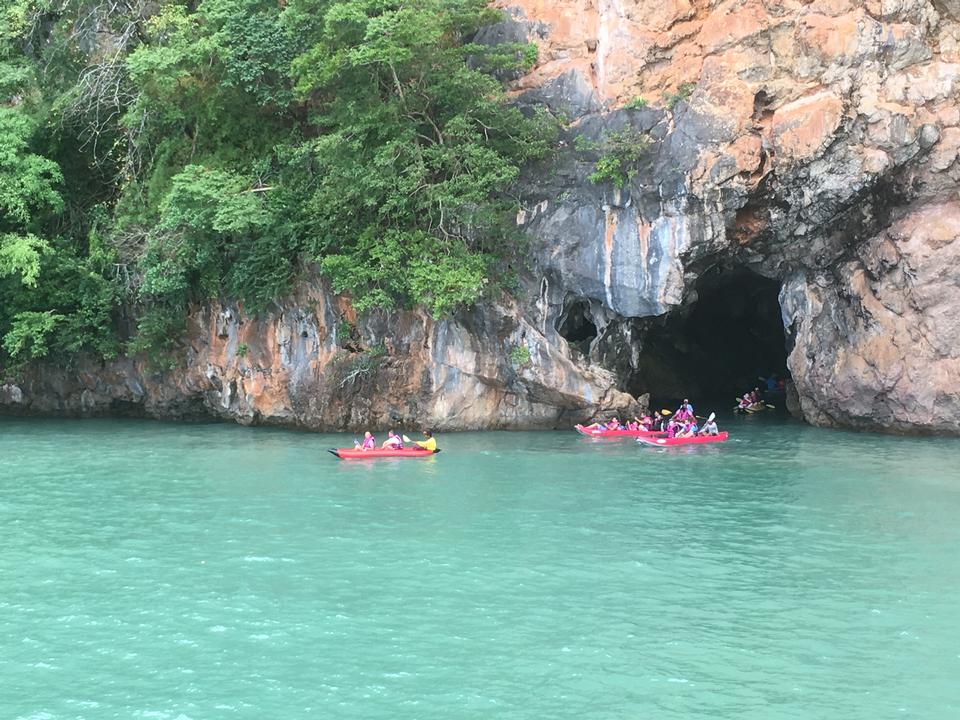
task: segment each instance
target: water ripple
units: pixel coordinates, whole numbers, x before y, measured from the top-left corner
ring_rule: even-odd
[[[0,420],[0,639],[0,717],[43,719],[129,717],[171,720],[222,718],[578,718],[847,719],[960,717],[960,631],[956,590],[960,585],[960,442],[883,438],[773,423],[732,425],[739,442],[675,452],[576,437],[573,433],[499,433],[444,436],[445,453],[417,463],[340,463],[322,452],[338,438],[221,426],[180,426],[127,422],[43,422]]]

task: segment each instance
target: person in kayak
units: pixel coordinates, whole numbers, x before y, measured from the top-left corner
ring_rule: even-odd
[[[395,434],[393,430],[388,430],[388,437],[382,445],[382,449],[395,449],[402,450],[404,447],[403,440],[399,435]]]
[[[694,410],[688,399],[685,398],[678,409],[674,414],[674,418],[681,421],[690,419],[694,417]]]
[[[355,447],[364,451],[376,449],[376,442],[375,438],[370,431],[366,431],[364,435],[364,439],[362,444],[358,441],[355,440]]]
[[[596,430],[618,430],[623,429],[617,417],[613,417],[611,420],[605,423],[600,422],[596,422],[586,426],[583,428],[591,431]]]
[[[421,441],[415,441],[415,444],[420,447],[431,452],[435,452],[437,448],[436,438],[434,438],[431,430],[427,429],[423,430],[423,434],[427,440]]]
[[[694,419],[684,421],[682,428],[676,433],[675,437],[682,438],[687,438],[696,436],[698,428]]]
[[[700,435],[712,435],[714,436],[719,434],[719,430],[715,420],[715,415],[711,413],[700,432]]]

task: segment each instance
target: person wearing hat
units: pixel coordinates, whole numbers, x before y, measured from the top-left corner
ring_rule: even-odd
[[[700,431],[699,435],[719,435],[719,430],[715,420],[715,413],[711,412]]]

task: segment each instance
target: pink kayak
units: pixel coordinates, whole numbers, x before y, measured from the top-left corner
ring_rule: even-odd
[[[581,434],[590,437],[602,438],[611,437],[624,437],[641,438],[658,437],[664,435],[662,431],[644,430],[627,430],[589,429],[581,425],[574,425],[575,429]]]
[[[676,446],[722,442],[728,440],[728,433],[725,431],[715,435],[705,435],[680,438],[682,437],[669,438],[665,437],[653,438],[648,438],[642,437],[637,439],[638,442],[653,446]]]
[[[355,448],[337,448],[328,450],[328,452],[341,459],[364,459],[409,457],[421,458],[428,457],[440,452],[440,450],[431,451],[415,446],[402,449],[371,449],[366,451]]]

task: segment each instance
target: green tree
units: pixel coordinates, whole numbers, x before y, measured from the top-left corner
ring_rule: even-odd
[[[307,142],[306,162],[312,182],[305,209],[310,251],[321,258],[321,266],[339,290],[351,291],[359,309],[402,302],[423,304],[438,314],[476,298],[502,261],[511,258],[515,240],[503,219],[516,204],[508,195],[523,163],[544,155],[552,141],[552,125],[542,116],[528,118],[507,102],[500,82],[483,69],[524,67],[532,57],[524,46],[484,47],[468,42],[478,28],[498,17],[480,0],[418,0],[400,5],[373,0],[335,2],[293,0],[284,19],[310,39],[310,46],[292,63],[297,89],[310,108],[320,136]]]
[[[12,0],[0,15],[0,367],[44,356],[65,361],[79,351],[111,356],[129,339],[128,350],[173,355],[191,303],[224,294],[260,311],[287,291],[302,268],[320,269],[338,290],[351,292],[358,309],[420,304],[439,315],[502,283],[521,246],[512,222],[515,183],[523,165],[544,155],[554,142],[554,123],[545,115],[520,111],[508,101],[500,79],[529,68],[536,58],[536,46],[510,43],[488,46],[472,42],[479,28],[502,17],[480,0],[288,0],[161,0],[157,3],[102,2],[98,0]],[[133,315],[136,337],[122,334]]]

